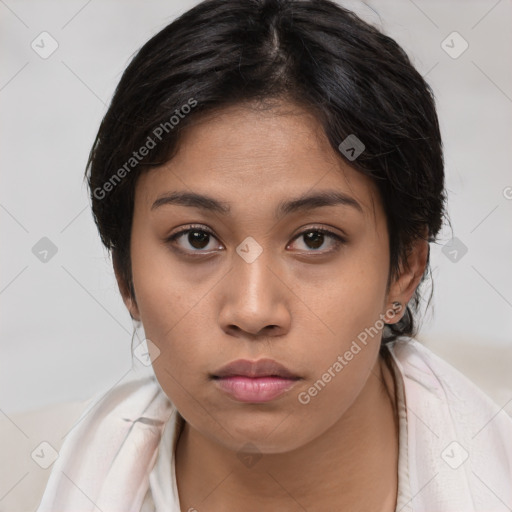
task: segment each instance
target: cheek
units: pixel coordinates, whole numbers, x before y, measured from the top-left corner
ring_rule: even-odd
[[[170,331],[178,321],[193,305],[193,299],[190,289],[186,285],[182,270],[176,268],[170,256],[170,251],[146,226],[134,224],[132,235],[131,253],[133,281],[136,295],[138,308],[143,322],[147,337],[152,333],[155,338],[163,332]]]
[[[357,248],[348,252],[346,257],[340,260],[340,264],[332,267],[330,274],[321,287],[314,291],[316,304],[314,310],[319,312],[318,317],[330,328],[330,332],[341,341],[347,342],[357,337],[359,333],[372,326],[379,320],[385,298],[387,275],[387,254],[376,244],[359,244]]]
[[[330,424],[342,415],[356,399],[371,376],[379,353],[383,324],[381,315],[386,283],[385,264],[375,256],[356,255],[345,261],[346,265],[333,274],[320,293],[316,293],[317,301],[317,311],[322,311],[315,324],[310,324],[308,333],[303,336],[306,348],[308,338],[317,340],[316,344],[305,351],[303,356],[308,362],[311,373],[307,383],[298,391],[297,400],[306,415],[303,419],[305,423],[310,422],[312,429],[315,422],[314,417],[321,417],[324,424]],[[315,334],[315,325],[325,325]]]
[[[384,323],[381,316],[387,278],[387,256],[384,249],[375,245],[372,250],[355,250],[336,267],[321,289],[316,289],[314,295],[316,303],[311,309],[319,314],[310,319],[313,323],[308,326],[308,333],[303,339],[307,344],[307,338],[318,340],[313,346],[309,345],[304,356],[310,363],[313,381],[318,383],[313,389],[306,391],[305,401],[310,401],[312,411],[318,408],[332,408],[332,404],[336,404],[332,412],[339,412],[355,399],[365,382],[378,356]]]
[[[158,349],[158,355],[152,363],[157,378],[168,395],[178,404],[182,386],[190,387],[199,375],[203,375],[212,368],[204,368],[210,353],[214,347],[208,334],[213,332],[211,321],[206,312],[209,302],[208,290],[212,288],[211,283],[199,272],[191,272],[189,268],[170,257],[169,249],[145,235],[137,237],[138,233],[134,230],[132,250],[132,272],[138,307],[146,336]]]

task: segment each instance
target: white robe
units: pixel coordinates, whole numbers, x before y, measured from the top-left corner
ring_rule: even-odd
[[[403,337],[386,345],[391,354],[397,383],[398,411],[400,420],[399,439],[399,459],[397,512],[512,512],[512,418],[463,375],[414,339]],[[131,382],[118,386],[90,405],[64,442],[53,468],[40,505],[36,512],[87,512],[180,512],[174,462],[174,448],[183,420],[153,376],[144,380]]]

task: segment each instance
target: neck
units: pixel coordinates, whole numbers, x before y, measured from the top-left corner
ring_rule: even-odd
[[[248,512],[279,509],[284,512],[303,510],[313,511],[336,510],[393,512],[396,506],[398,461],[398,422],[396,413],[395,386],[392,374],[380,356],[364,388],[344,415],[328,430],[308,444],[290,452],[264,455],[254,464],[246,468],[241,464],[236,454],[203,435],[186,422],[176,447],[176,477],[182,510],[194,509],[215,512],[223,510],[243,510]]]

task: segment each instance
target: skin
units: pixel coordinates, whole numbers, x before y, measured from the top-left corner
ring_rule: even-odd
[[[385,315],[388,323],[399,321],[401,315],[389,316],[392,301],[409,302],[427,265],[428,243],[419,239],[399,277],[386,289],[389,265],[389,244],[385,213],[372,180],[348,166],[330,146],[317,119],[298,106],[283,102],[263,111],[247,105],[230,106],[187,127],[175,158],[139,177],[136,188],[131,245],[132,270],[135,298],[131,298],[116,269],[120,289],[131,316],[143,323],[146,336],[161,351],[152,364],[159,383],[186,421],[176,449],[176,471],[181,510],[209,511],[242,510],[249,512],[265,510],[322,512],[336,510],[365,511],[395,511],[397,490],[398,430],[393,376],[379,355],[382,332],[369,338],[366,346],[307,404],[299,403],[298,394],[307,391],[349,348],[358,335]],[[277,360],[303,379],[282,396],[263,404],[238,402],[218,389],[209,376],[227,363],[240,358],[254,360],[268,357]],[[323,206],[275,218],[278,203],[320,190],[333,190],[350,195],[362,206],[362,212],[345,205]],[[152,203],[163,194],[177,190],[205,194],[230,204],[231,214],[225,215],[184,205],[167,204],[151,210]],[[215,233],[198,244],[185,235],[170,243],[168,237],[194,223]],[[250,235],[263,251],[249,264],[235,250]],[[320,226],[347,239],[339,245],[327,234],[313,242],[298,233],[313,231]],[[260,458],[250,468],[243,463],[239,454],[255,454]],[[194,251],[203,254],[195,259],[189,255]]]

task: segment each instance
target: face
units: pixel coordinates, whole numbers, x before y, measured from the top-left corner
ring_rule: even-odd
[[[131,242],[132,273],[136,300],[124,299],[134,318],[141,319],[147,339],[155,345],[153,366],[159,383],[192,429],[234,451],[251,442],[263,453],[280,453],[305,445],[338,422],[360,394],[377,362],[383,321],[388,321],[391,300],[409,300],[396,294],[394,284],[386,294],[389,263],[389,246],[385,215],[373,181],[350,167],[332,150],[316,119],[295,105],[283,105],[263,112],[242,105],[231,107],[188,128],[176,156],[168,163],[141,176],[137,182]],[[269,358],[287,368],[294,378],[214,378],[226,364],[242,359],[251,362]]]

